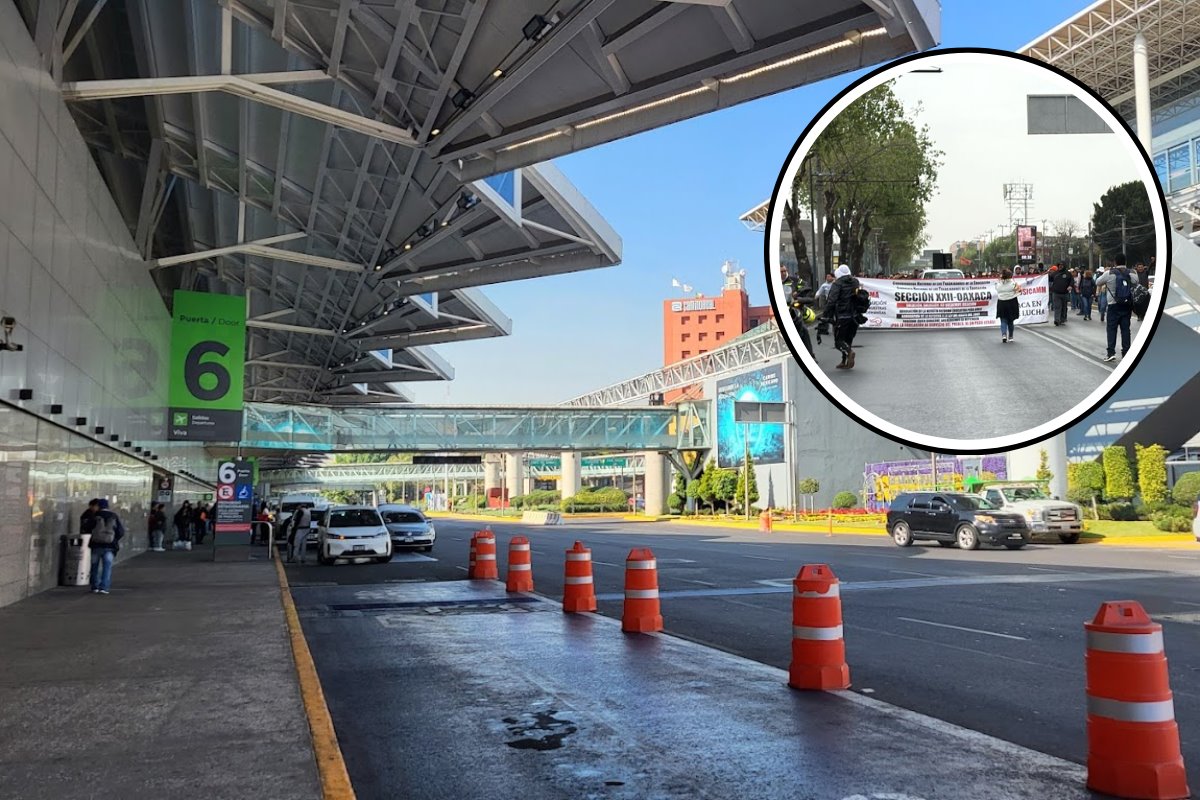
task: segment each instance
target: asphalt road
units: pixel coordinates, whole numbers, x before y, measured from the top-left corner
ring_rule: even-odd
[[[1086,759],[1083,625],[1105,600],[1136,599],[1164,625],[1175,705],[1187,762],[1200,765],[1200,551],[1038,544],[1016,552],[988,548],[970,552],[930,544],[898,549],[886,538],[757,533],[665,524],[595,524],[548,528],[496,525],[502,578],[508,537],[520,533],[531,538],[537,592],[561,599],[563,551],[579,538],[592,549],[599,613],[620,618],[624,560],[630,548],[648,546],[656,553],[667,632],[784,669],[789,664],[791,580],[804,563],[829,563],[842,581],[846,644],[854,689],[875,698],[1079,763]],[[347,598],[371,584],[464,579],[471,523],[438,521],[439,541],[432,554],[403,555],[392,564],[288,567],[304,627],[320,626],[321,636],[311,643],[318,668],[356,642],[338,637],[336,621],[323,615],[319,602],[305,603],[305,586],[344,585]],[[362,696],[350,687],[324,685],[353,775],[354,747],[371,747],[377,732],[358,730],[352,704]]]
[[[818,361],[832,382],[863,408],[894,424],[916,433],[960,439],[988,438],[1029,430],[1079,404],[1110,374],[1115,365],[1102,362],[1105,346],[1104,325],[1096,315],[1091,322],[1073,316],[1064,328],[1046,324],[1019,326],[1014,341],[1003,345],[998,328],[951,330],[861,330],[855,340],[856,364],[853,370],[835,369],[840,357],[829,337],[816,352]]]

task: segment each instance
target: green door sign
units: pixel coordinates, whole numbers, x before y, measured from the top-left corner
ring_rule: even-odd
[[[182,291],[175,291],[171,345],[171,364],[168,402],[171,440],[234,441],[241,439],[246,335],[245,298],[238,296]]]

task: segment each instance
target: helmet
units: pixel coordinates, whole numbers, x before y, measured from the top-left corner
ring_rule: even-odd
[[[806,325],[812,325],[816,320],[816,314],[810,306],[805,306],[803,309],[803,323]]]

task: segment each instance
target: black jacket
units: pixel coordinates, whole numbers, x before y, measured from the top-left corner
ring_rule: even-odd
[[[1093,296],[1095,293],[1096,285],[1093,278],[1084,277],[1080,279],[1079,286],[1080,294],[1087,297]]]
[[[124,527],[118,515],[107,509],[102,509],[95,515],[93,525],[91,526],[93,530],[102,518],[111,518],[113,522],[113,526],[115,534],[114,541],[110,544],[101,544],[94,542],[89,542],[90,549],[110,549],[115,552],[119,551],[121,539],[124,537],[125,533]]]
[[[853,320],[857,315],[853,302],[853,298],[860,285],[858,280],[851,275],[845,275],[835,280],[829,291],[824,316],[836,320]]]
[[[1073,278],[1067,271],[1062,270],[1056,272],[1051,280],[1051,292],[1058,294],[1066,294],[1070,292],[1073,285]]]

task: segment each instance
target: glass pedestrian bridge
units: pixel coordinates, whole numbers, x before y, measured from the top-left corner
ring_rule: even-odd
[[[305,468],[288,468],[263,471],[264,478],[269,480],[274,491],[285,491],[304,488],[337,489],[368,489],[383,483],[454,481],[478,481],[486,479],[484,464],[414,464],[381,463],[377,464],[339,464]],[[644,474],[644,457],[638,453],[620,457],[604,456],[582,457],[578,474],[584,478],[605,478],[615,476]],[[525,462],[526,474],[540,480],[552,480],[561,477],[561,458],[532,458]]]
[[[711,447],[708,401],[699,401],[670,406],[627,408],[506,407],[439,407],[414,405],[337,407],[247,403],[245,409],[241,447],[303,451],[381,452],[458,451],[640,451],[703,450]]]

